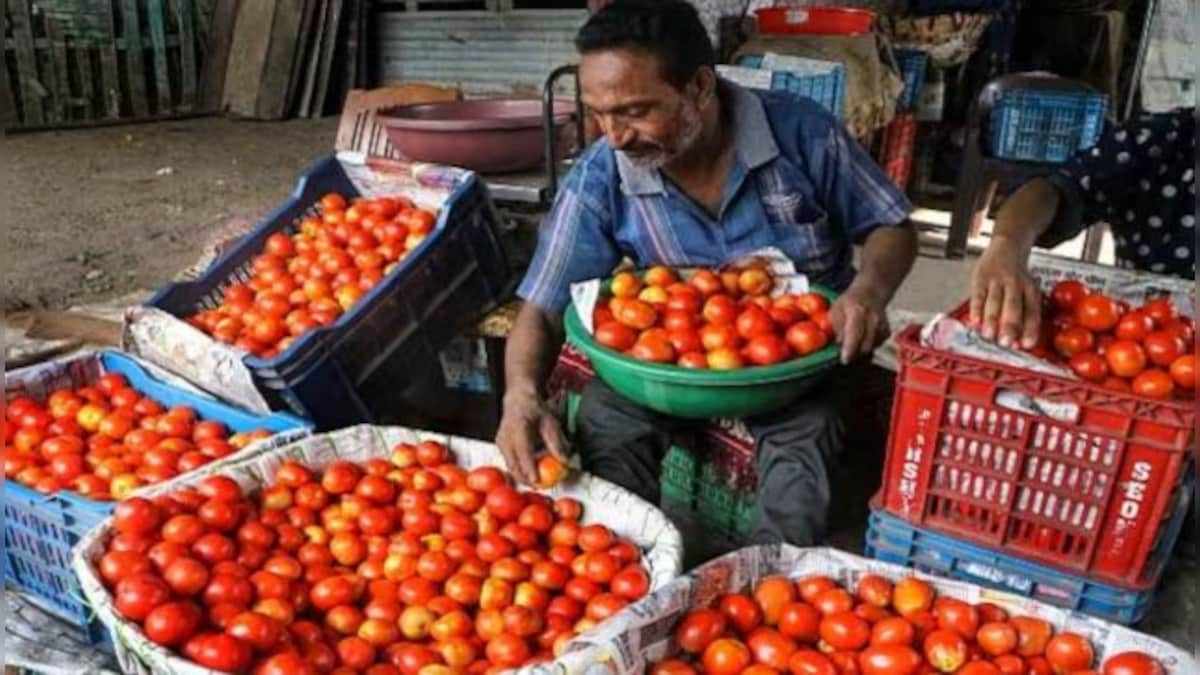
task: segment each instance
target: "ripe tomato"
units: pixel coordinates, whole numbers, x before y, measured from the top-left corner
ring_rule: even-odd
[[[99,560],[98,570],[102,579],[110,585],[114,585],[124,577],[154,571],[154,566],[150,558],[140,552],[130,551],[119,551],[109,550]]]
[[[923,641],[923,652],[928,662],[939,671],[945,673],[955,673],[967,661],[968,655],[967,644],[962,635],[955,631],[942,629],[938,629],[928,634]]]
[[[1111,330],[1117,323],[1120,317],[1120,309],[1115,301],[1103,294],[1091,294],[1079,301],[1075,308],[1074,317],[1077,323],[1081,326],[1095,332],[1105,332]]]
[[[1089,289],[1082,283],[1076,280],[1063,280],[1055,284],[1051,291],[1050,298],[1053,305],[1057,311],[1062,312],[1073,311],[1082,299],[1090,293]]]
[[[209,568],[199,561],[189,557],[180,556],[169,563],[162,572],[164,580],[170,589],[180,595],[185,597],[194,595],[202,590],[207,586],[209,578]]]
[[[825,347],[829,341],[829,334],[815,322],[810,320],[795,323],[786,331],[786,340],[793,350],[800,356],[805,356],[816,352]]]
[[[735,326],[740,337],[747,341],[759,335],[773,334],[775,329],[774,323],[766,311],[756,306],[749,306],[736,317]]]
[[[821,620],[819,627],[819,636],[823,641],[837,650],[852,651],[860,649],[869,642],[871,635],[871,628],[869,624],[851,611],[828,615]]]
[[[927,583],[914,577],[905,577],[896,583],[893,592],[893,606],[901,616],[908,618],[912,615],[929,609],[933,606],[934,593],[932,587]]]
[[[947,597],[940,597],[934,602],[933,611],[940,629],[952,630],[969,639],[973,639],[979,628],[979,615],[975,607],[963,601]]]
[[[1174,360],[1170,365],[1169,372],[1176,385],[1182,390],[1191,391],[1195,390],[1195,384],[1196,380],[1195,371],[1195,354],[1185,354]]]
[[[737,675],[750,666],[752,662],[752,656],[746,645],[739,641],[727,638],[714,640],[704,651],[702,658],[705,673],[709,675]]]
[[[815,643],[819,636],[819,627],[821,620],[821,613],[811,605],[803,602],[793,602],[787,604],[781,609],[777,626],[778,630],[784,635],[803,643]]]
[[[654,326],[658,318],[658,314],[652,305],[640,300],[632,299],[621,304],[615,312],[615,317],[617,321],[629,327],[640,331],[648,329]]]
[[[1103,675],[1166,675],[1166,671],[1162,664],[1155,658],[1142,652],[1129,651],[1117,654],[1106,659],[1101,671]]]
[[[243,641],[259,652],[268,652],[276,646],[284,633],[284,627],[273,619],[264,615],[251,611],[247,611],[235,616],[226,629],[228,634]]]
[[[1145,368],[1147,359],[1141,345],[1135,342],[1124,340],[1118,340],[1108,346],[1105,356],[1108,366],[1112,374],[1124,378],[1133,378]]]
[[[829,658],[820,652],[810,649],[801,649],[793,653],[789,661],[789,671],[794,675],[839,675],[839,670]]]
[[[916,639],[916,630],[912,623],[901,617],[890,617],[877,622],[872,629],[871,644],[876,646],[883,645],[909,645],[914,643]]]
[[[727,295],[716,295],[706,299],[701,313],[705,321],[711,324],[724,325],[733,325],[738,318],[738,307],[733,298]]]
[[[1164,297],[1152,299],[1143,305],[1142,310],[1154,320],[1156,326],[1162,327],[1169,321],[1177,317],[1178,313],[1171,300]]]
[[[1054,337],[1054,343],[1055,351],[1065,358],[1071,358],[1078,354],[1091,350],[1095,345],[1095,338],[1092,332],[1080,326],[1074,326],[1057,333]]]
[[[859,655],[858,660],[862,675],[915,675],[924,661],[921,656],[916,650],[904,645],[882,645],[868,647]]]
[[[674,347],[668,338],[662,336],[643,334],[630,350],[630,354],[637,359],[653,363],[671,363],[675,361],[676,355]]]
[[[171,647],[177,647],[188,641],[199,628],[204,615],[197,606],[190,602],[167,602],[156,607],[146,616],[142,628],[148,639],[160,645]]]
[[[751,632],[746,639],[746,643],[756,663],[768,666],[781,671],[788,668],[790,658],[797,648],[794,642],[780,633],[770,628],[760,627]]]
[[[789,347],[782,337],[770,333],[765,333],[752,336],[745,348],[745,353],[748,360],[752,363],[758,365],[771,365],[785,360],[789,355]]]
[[[1115,334],[1118,339],[1140,342],[1155,328],[1154,320],[1144,311],[1132,311],[1121,317],[1115,328]]]
[[[654,664],[649,671],[649,675],[697,675],[697,671],[689,664],[681,660],[675,659],[671,659]]]
[[[633,347],[637,339],[637,331],[622,323],[615,321],[596,326],[594,336],[597,342],[606,347],[618,351],[625,351]]]
[[[721,597],[718,606],[718,611],[725,617],[726,621],[741,633],[746,634],[758,627],[762,622],[762,611],[757,602],[745,595],[739,594],[729,594]],[[781,616],[780,629],[783,633]]]
[[[1094,661],[1094,652],[1089,640],[1077,634],[1069,632],[1064,632],[1051,637],[1045,647],[1045,657],[1057,673],[1071,673],[1077,671],[1089,669]]]
[[[1143,342],[1143,347],[1150,362],[1160,366],[1168,366],[1177,358],[1185,352],[1186,346],[1180,336],[1173,332],[1161,330],[1148,334]]]
[[[1169,399],[1174,392],[1175,380],[1167,373],[1159,369],[1151,368],[1143,371],[1135,377],[1132,383],[1132,390],[1136,395],[1154,399]]]
[[[521,637],[508,633],[503,633],[489,640],[485,648],[485,654],[492,665],[502,667],[516,667],[522,664],[530,658],[531,654],[528,644]]]
[[[640,599],[649,591],[650,579],[646,571],[640,565],[632,564],[618,571],[611,579],[610,588],[614,594],[631,601]]]
[[[761,579],[753,590],[753,597],[763,611],[763,622],[769,626],[776,626],[779,622],[784,607],[794,602],[796,598],[796,590],[791,581],[784,577],[776,576]]]
[[[982,625],[976,635],[976,641],[983,652],[993,657],[1005,655],[1015,650],[1018,644],[1018,635],[1016,629],[1006,622],[990,622]]]
[[[114,596],[114,607],[121,616],[134,621],[142,621],[156,607],[170,600],[170,590],[161,578],[151,573],[146,572],[126,577],[116,584]]]
[[[1069,366],[1082,380],[1093,382],[1101,382],[1109,376],[1109,368],[1106,359],[1095,352],[1085,351],[1076,354],[1070,359]]]
[[[982,660],[976,660],[968,663],[958,670],[956,675],[1001,675],[1000,669],[991,662]]]
[[[706,609],[691,610],[682,620],[675,631],[676,642],[683,651],[695,654],[703,653],[710,644],[725,632],[726,623],[724,615],[716,610]]]

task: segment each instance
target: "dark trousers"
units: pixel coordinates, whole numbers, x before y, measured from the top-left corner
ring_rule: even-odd
[[[831,492],[828,470],[843,446],[844,428],[834,393],[842,377],[835,375],[813,392],[782,409],[744,420],[754,437],[757,481],[751,544],[788,543],[803,547],[823,541]],[[621,396],[596,379],[584,390],[578,414],[577,439],[585,470],[632,491],[653,504],[659,504],[661,463],[673,435],[698,427],[701,421],[673,418],[642,407]]]

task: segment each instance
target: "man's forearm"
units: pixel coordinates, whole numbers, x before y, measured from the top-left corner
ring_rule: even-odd
[[[519,311],[508,339],[505,353],[506,393],[539,396],[542,385],[548,377],[562,344],[562,332],[560,323],[550,315],[531,303],[524,303]]]
[[[913,266],[917,253],[917,236],[910,222],[903,226],[879,228],[868,237],[863,247],[860,270],[852,285],[869,290],[878,297],[881,302],[888,303]]]
[[[1027,256],[1041,235],[1045,233],[1053,222],[1059,206],[1060,196],[1057,188],[1047,180],[1039,178],[1025,183],[1003,203],[997,215],[992,236],[993,241],[1010,245],[1019,253]]]

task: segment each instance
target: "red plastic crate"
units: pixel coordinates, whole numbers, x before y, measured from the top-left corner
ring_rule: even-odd
[[[886,175],[902,190],[907,189],[912,172],[917,126],[915,113],[898,113],[885,128],[880,153],[880,163]]]
[[[1156,401],[1071,380],[930,349],[920,345],[920,326],[911,326],[896,337],[900,363],[882,491],[884,509],[914,525],[952,534],[979,544],[1127,588],[1152,588],[1158,576],[1148,562],[1169,518],[1190,457],[1196,420],[1193,401]],[[1070,422],[998,406],[997,395],[1005,389],[1079,411]],[[966,316],[966,304],[952,315]]]
[[[864,34],[870,32],[875,16],[873,12],[861,9],[833,7],[772,7],[755,10],[759,32],[766,34],[787,34],[840,35],[847,36]]]

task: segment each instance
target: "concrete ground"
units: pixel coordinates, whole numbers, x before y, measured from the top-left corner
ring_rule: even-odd
[[[300,120],[283,123],[250,123],[211,118],[155,124],[23,135],[0,139],[0,194],[5,195],[6,208],[0,210],[6,256],[3,289],[6,312],[32,307],[57,308],[119,296],[138,289],[153,289],[195,260],[201,247],[222,225],[239,218],[257,220],[289,193],[301,171],[332,148],[336,119]],[[1151,613],[1142,628],[1182,646],[1199,645],[1196,594],[1200,573],[1193,548],[1190,558],[1178,556],[1168,568]],[[944,261],[931,245],[896,298],[896,305],[910,311],[933,312],[952,306],[964,298],[971,261]],[[883,448],[869,448],[856,458],[853,470],[839,473],[836,489],[845,496],[831,535],[831,543],[856,552],[861,550],[866,498],[876,487]],[[691,529],[689,558],[695,562],[712,552],[702,544],[711,538]]]

